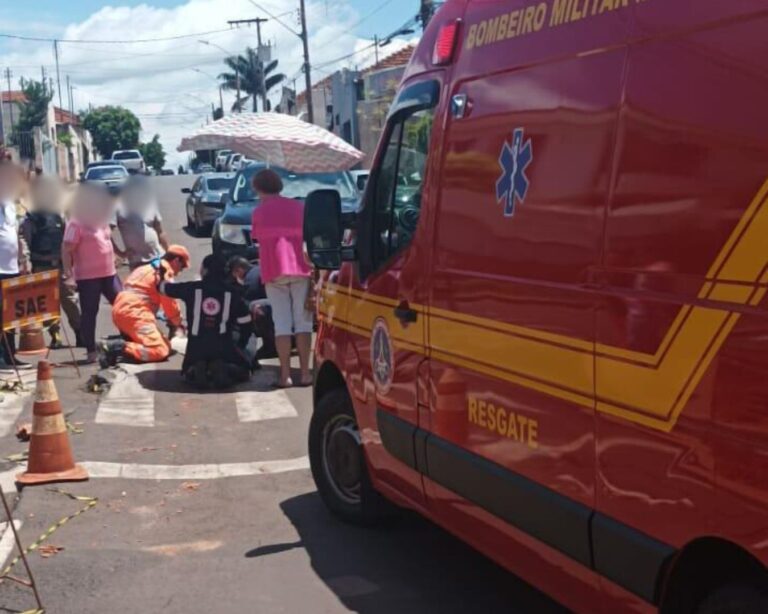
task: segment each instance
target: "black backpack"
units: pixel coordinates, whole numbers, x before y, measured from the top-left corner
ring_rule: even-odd
[[[29,247],[31,253],[32,259],[39,256],[48,258],[59,257],[64,236],[65,224],[61,215],[55,213],[35,212],[28,213],[29,219],[32,225],[32,234],[31,243]]]

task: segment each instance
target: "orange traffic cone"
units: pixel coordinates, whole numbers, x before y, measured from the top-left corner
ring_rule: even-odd
[[[29,326],[21,329],[19,345],[16,353],[20,355],[29,355],[42,354],[47,352],[43,331],[43,328],[39,326]]]
[[[38,365],[37,385],[34,398],[32,431],[29,449],[29,457],[27,471],[17,475],[17,484],[28,485],[56,482],[88,480],[88,475],[84,468],[75,464],[68,436],[67,429],[60,402],[52,376],[52,371],[49,361],[42,360]]]

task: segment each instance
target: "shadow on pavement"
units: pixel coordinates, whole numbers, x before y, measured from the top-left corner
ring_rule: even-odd
[[[300,542],[265,545],[245,553],[246,558],[265,556],[301,547],[308,553],[314,571],[350,611],[366,614],[416,613],[437,612],[441,613],[490,612],[552,614],[567,614],[567,610],[439,528],[414,514],[406,513],[394,525],[380,529],[366,529],[344,524],[332,517],[323,505],[316,492],[292,498],[281,503],[281,508],[300,535]]]
[[[275,390],[274,382],[278,382],[279,374],[279,367],[269,366],[262,366],[261,370],[256,371],[249,381],[224,390],[216,390],[212,389],[202,390],[195,388],[185,382],[179,368],[154,369],[138,372],[136,377],[145,389],[155,392],[210,394],[220,394],[224,392],[239,392],[244,391],[267,392]]]

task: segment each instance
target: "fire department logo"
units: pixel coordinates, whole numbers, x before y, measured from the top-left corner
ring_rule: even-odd
[[[379,317],[374,323],[371,342],[371,361],[373,378],[377,391],[383,394],[387,393],[391,387],[394,367],[393,358],[393,349],[391,339],[386,321]]]
[[[496,184],[496,201],[504,204],[504,215],[509,217],[514,216],[516,205],[524,203],[529,187],[529,180],[525,172],[533,159],[533,151],[531,139],[525,139],[523,128],[518,128],[513,131],[512,144],[505,140],[498,162],[502,173]]]
[[[202,309],[203,313],[209,316],[214,316],[218,314],[221,310],[221,304],[216,298],[210,297],[205,299],[202,303]]]

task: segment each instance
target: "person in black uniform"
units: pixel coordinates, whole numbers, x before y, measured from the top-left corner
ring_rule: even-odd
[[[244,299],[228,285],[223,264],[212,254],[203,259],[200,281],[174,283],[162,281],[159,287],[160,291],[170,297],[182,300],[186,307],[188,343],[182,367],[182,374],[189,383],[201,388],[207,388],[209,383],[220,389],[247,380],[250,375],[249,358],[236,342],[237,337],[250,330],[251,316],[248,306]]]
[[[64,283],[62,264],[62,246],[65,227],[62,200],[62,187],[56,180],[42,176],[38,176],[33,179],[31,187],[31,210],[27,212],[21,226],[21,232],[29,249],[33,273],[52,270],[60,270],[60,304],[76,337],[75,342],[77,346],[81,346],[80,331],[81,314],[76,289],[72,286]],[[62,347],[59,321],[55,321],[48,326],[51,339],[50,348],[55,349]]]
[[[253,317],[252,334],[262,339],[262,344],[256,353],[253,362],[253,370],[260,369],[259,360],[278,357],[275,342],[274,326],[270,304],[266,296],[265,287],[261,280],[259,266],[252,264],[244,258],[239,256],[234,256],[227,262],[228,276],[231,284],[242,292],[242,296],[248,303]],[[248,338],[244,338],[244,344],[248,344]]]

